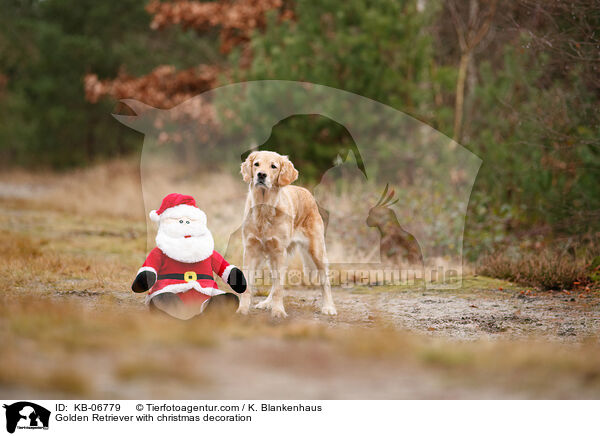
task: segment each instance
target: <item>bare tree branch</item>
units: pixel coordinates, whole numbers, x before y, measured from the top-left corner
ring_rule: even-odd
[[[456,31],[461,51],[467,50],[466,27],[457,9],[456,4],[454,0],[449,0],[447,4]]]

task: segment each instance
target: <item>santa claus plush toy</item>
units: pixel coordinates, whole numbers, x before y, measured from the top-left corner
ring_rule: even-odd
[[[237,297],[219,290],[213,276],[213,272],[218,274],[236,293],[243,293],[246,289],[246,281],[241,270],[227,262],[214,248],[214,240],[207,226],[206,214],[198,208],[192,196],[171,193],[163,199],[160,209],[151,211],[150,218],[159,224],[156,240],[156,246],[149,254],[143,265],[139,270],[132,286],[133,292],[142,292],[149,291],[145,302],[153,309],[158,309],[178,318],[187,319],[202,312],[207,307],[237,304]]]

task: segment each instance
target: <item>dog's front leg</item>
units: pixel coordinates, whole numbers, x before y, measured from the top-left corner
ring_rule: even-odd
[[[272,286],[268,297],[262,302],[255,307],[266,309],[270,308],[272,317],[283,318],[287,317],[283,302],[283,288],[285,284],[286,270],[286,255],[285,251],[270,252],[269,259],[271,272]]]
[[[250,308],[251,301],[256,289],[256,275],[260,260],[259,254],[254,246],[249,246],[244,249],[243,261],[244,269],[248,278],[247,283],[247,290],[240,297],[240,302],[237,312],[247,316]]]

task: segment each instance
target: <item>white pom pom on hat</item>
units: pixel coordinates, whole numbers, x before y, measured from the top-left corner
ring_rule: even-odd
[[[152,221],[157,222],[160,220],[160,216],[158,214],[156,210],[152,210],[151,212],[150,210],[149,216]]]

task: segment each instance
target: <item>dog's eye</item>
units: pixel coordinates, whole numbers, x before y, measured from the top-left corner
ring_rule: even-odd
[[[190,224],[190,221],[186,221],[186,224]]]
[[[276,169],[277,168],[276,165],[272,164],[271,167],[272,169]]]
[[[179,220],[179,223],[183,223],[183,220]]]
[[[259,166],[259,162],[255,162],[254,165],[255,166]]]

